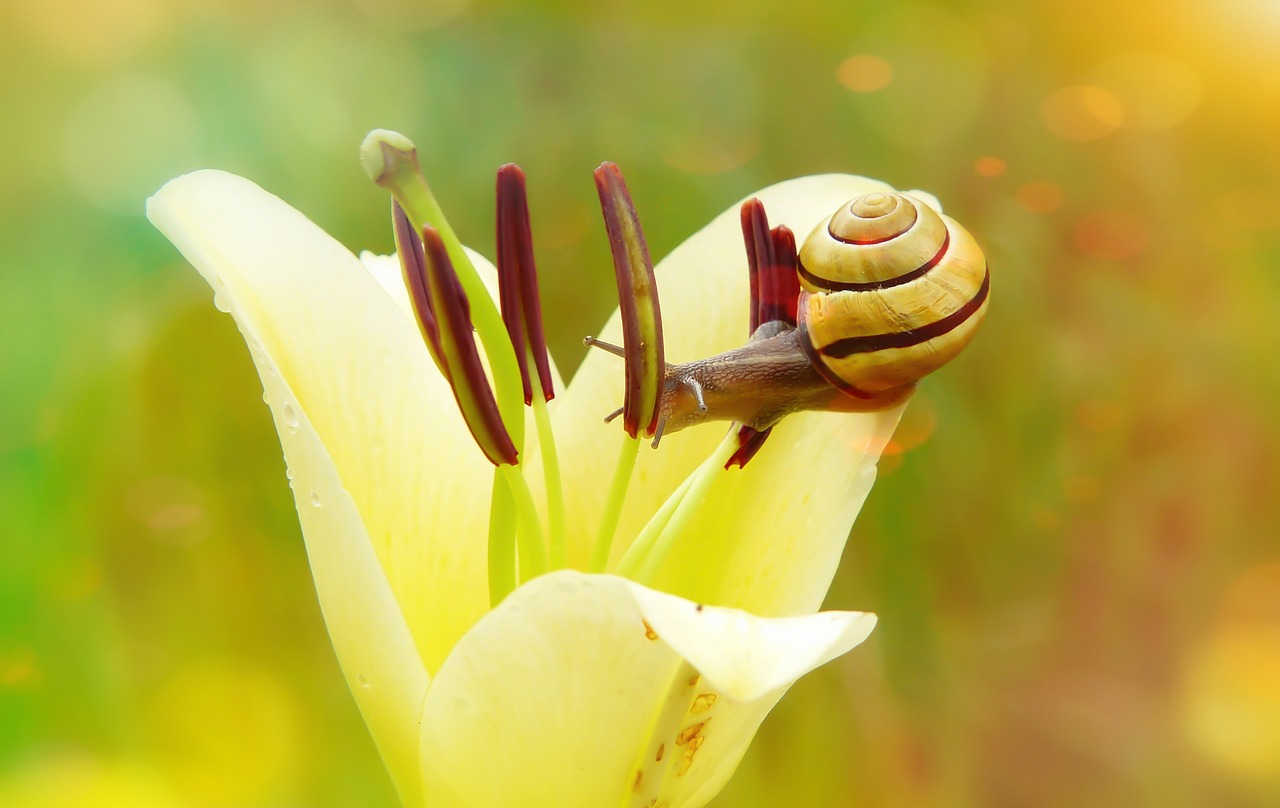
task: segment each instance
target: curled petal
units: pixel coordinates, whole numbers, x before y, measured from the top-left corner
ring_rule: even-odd
[[[597,806],[702,805],[718,791],[733,772],[760,722],[796,678],[860,643],[874,624],[874,617],[860,613],[828,613],[786,620],[767,620],[736,611],[706,607],[656,592],[620,578],[561,571],[538,578],[521,587],[466,635],[433,682],[422,712],[422,760],[426,801],[459,808],[516,805]]]

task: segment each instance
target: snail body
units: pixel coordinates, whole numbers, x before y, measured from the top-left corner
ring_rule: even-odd
[[[908,398],[921,378],[950,361],[968,343],[986,314],[989,297],[989,272],[981,250],[966,229],[919,200],[899,193],[871,193],[851,200],[814,228],[799,250],[796,273],[800,289],[796,306],[796,323],[778,319],[760,324],[746,345],[711,358],[667,366],[661,400],[660,435],[709,420],[733,420],[762,432],[786,415],[803,410],[872,411],[889,408]]]

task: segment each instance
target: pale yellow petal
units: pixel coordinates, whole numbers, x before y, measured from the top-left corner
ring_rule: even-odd
[[[746,470],[726,472],[711,491],[691,532],[695,538],[680,545],[656,584],[658,588],[700,601],[742,608],[758,614],[783,615],[811,612],[819,606],[835,570],[847,534],[874,478],[874,465],[901,413],[897,410],[869,415],[807,413],[785,419]],[[749,289],[738,202],[662,260],[657,268],[668,362],[680,362],[706,357],[742,344],[747,340]],[[571,530],[574,558],[583,559],[600,514],[622,434],[618,424],[604,425],[599,420],[622,401],[622,367],[619,359],[597,351],[588,355],[556,417],[564,447],[567,493],[576,506]],[[708,455],[723,436],[728,425],[711,424],[668,436],[657,450],[643,449],[618,531],[613,561],[670,492]],[[763,201],[771,224],[787,224],[800,240],[842,204],[861,194],[892,189],[882,182],[848,175],[823,175],[787,181],[752,194]],[[617,314],[602,332],[605,340],[621,339]]]
[[[632,583],[632,593],[646,621],[665,642],[700,671],[708,685],[735,702],[752,702],[779,688],[786,687],[805,673],[851,650],[866,639],[877,624],[875,614],[833,611],[794,617],[761,618],[741,610],[703,605]]]
[[[464,637],[432,683],[422,713],[422,761],[426,802],[456,808],[495,808],[512,805],[554,805],[558,807],[704,805],[728,779],[759,724],[794,678],[852,647],[866,635],[873,619],[863,615],[818,615],[776,622],[696,604],[653,592],[621,578],[560,571],[526,583]]]
[[[216,296],[276,366],[296,398],[293,412],[282,416],[286,427],[305,413],[362,522],[429,671],[438,668],[451,646],[488,607],[485,554],[491,468],[476,448],[457,411],[451,392],[436,370],[416,328],[351,253],[293,209],[247,180],[218,171],[201,171],[169,182],[148,204],[149,215],[213,286]]]
[[[277,355],[260,336],[260,321],[246,300],[251,292],[241,279],[244,264],[205,229],[210,223],[193,228],[186,218],[194,213],[183,201],[180,187],[169,185],[148,204],[151,220],[204,272],[242,331],[260,376],[284,450],[319,602],[333,646],[355,698],[403,798],[412,803],[419,795],[416,716],[427,690],[428,674],[371,541],[367,528],[326,446],[314,426],[309,411],[289,385],[276,360]]]
[[[414,720],[427,691],[429,676],[358,511],[304,407],[296,399],[265,349],[252,351],[284,450],[313,577],[326,626],[345,677],[405,804],[414,805],[419,799],[420,780],[417,768],[418,728]],[[252,349],[257,343],[250,326],[242,320],[242,330]]]

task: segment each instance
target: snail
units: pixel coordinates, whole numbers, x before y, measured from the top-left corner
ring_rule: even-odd
[[[765,433],[783,416],[805,410],[860,412],[887,409],[907,399],[921,378],[950,361],[969,341],[988,310],[989,272],[983,254],[969,231],[919,200],[901,193],[870,193],[851,200],[812,230],[796,256],[791,232],[782,227],[769,231],[761,203],[753,199],[743,206],[743,224],[759,313],[753,313],[752,333],[746,345],[709,358],[666,366],[658,417],[658,437],[711,420],[733,420],[758,433]]]

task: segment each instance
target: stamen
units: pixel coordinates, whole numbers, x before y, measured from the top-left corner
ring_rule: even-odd
[[[521,402],[521,378],[511,340],[500,314],[461,243],[449,225],[421,170],[414,144],[402,134],[385,130],[374,130],[367,135],[361,146],[361,162],[370,178],[391,193],[404,212],[413,231],[428,225],[436,231],[455,273],[455,278],[466,294],[466,306],[476,332],[483,345],[496,392],[496,399],[509,440],[518,451],[522,447],[525,423]],[[458,367],[436,356],[438,366],[452,368],[451,383],[456,380]],[[433,295],[432,303],[438,308],[442,301]],[[431,327],[420,322],[420,327],[429,332]],[[445,329],[442,323],[436,327],[441,331]]]
[[[660,396],[664,379],[664,361],[660,311],[653,267],[635,209],[620,171],[616,165],[606,162],[595,171],[594,176],[613,255],[623,329],[623,349],[625,362],[624,429],[633,439],[642,431],[647,435],[655,435],[660,411]]]
[[[763,324],[779,321],[793,328],[797,322],[797,306],[800,289],[797,273],[798,258],[796,254],[794,234],[785,225],[770,229],[763,204],[757,199],[750,199],[741,207],[741,220],[748,264],[750,283],[750,337]]]
[[[739,448],[724,464],[725,471],[735,465],[742,469],[759,452],[771,432],[772,427],[760,431],[748,426],[743,426],[738,431]]]
[[[406,286],[422,336],[435,363],[447,380],[452,384],[448,366],[444,361],[439,332],[439,328],[426,279],[425,257],[422,242],[401,206],[393,200],[392,205],[394,238],[397,252]]]
[[[527,201],[524,174],[516,164],[506,164],[497,173],[496,192],[497,203],[496,228],[497,265],[502,316],[511,339],[520,369],[526,405],[532,404],[532,387],[528,364],[529,353],[533,358],[545,401],[552,400],[554,393],[543,326]]]
[[[604,420],[605,423],[610,423],[623,413],[624,409],[620,407],[605,417]]]
[[[770,230],[770,260],[768,265],[761,268],[758,306],[758,317],[761,323],[783,322],[792,328],[796,326],[798,318],[798,298],[801,290],[797,271],[798,261],[795,236],[791,230],[784,225],[780,225]]]
[[[796,327],[800,289],[797,272],[798,262],[794,233],[783,225],[770,229],[763,204],[757,199],[750,199],[741,207],[741,219],[750,279],[750,335],[766,334],[758,329],[771,322],[791,329]],[[771,430],[757,430],[749,426],[740,426],[738,430],[739,449],[723,464],[726,470],[735,465],[743,468],[762,448]],[[770,329],[766,333],[777,333]]]
[[[428,314],[435,317],[443,372],[449,380],[465,422],[486,457],[496,465],[517,463],[517,451],[505,427],[479,356],[472,325],[468,301],[439,234],[433,227],[425,226],[422,231],[424,261],[420,272],[407,271],[406,283],[411,289],[420,288],[423,294],[412,294],[421,329],[428,330],[425,321]],[[426,306],[417,305],[420,298]]]

